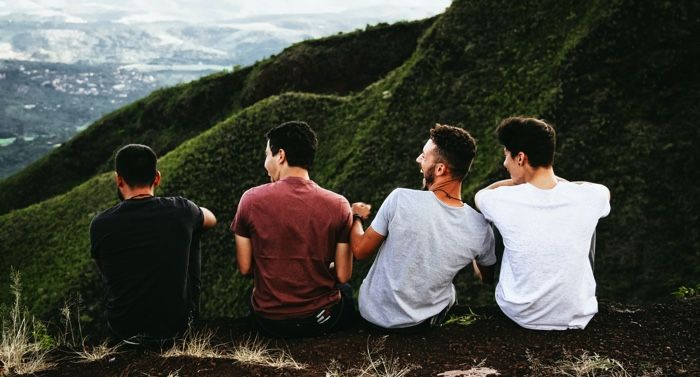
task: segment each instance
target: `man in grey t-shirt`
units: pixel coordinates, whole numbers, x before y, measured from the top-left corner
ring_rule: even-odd
[[[467,131],[453,126],[437,125],[430,131],[430,137],[416,161],[421,167],[424,190],[395,189],[385,200],[367,231],[363,230],[361,219],[368,217],[371,205],[356,202],[352,206],[354,218],[351,234],[351,249],[356,259],[364,259],[378,250],[378,254],[360,288],[359,307],[362,317],[373,325],[385,329],[425,328],[440,325],[456,300],[456,292],[452,282],[458,271],[473,262],[475,273],[482,281],[491,282],[493,278],[493,266],[496,262],[493,234],[484,217],[461,200],[461,184],[468,172],[476,150],[475,141]]]

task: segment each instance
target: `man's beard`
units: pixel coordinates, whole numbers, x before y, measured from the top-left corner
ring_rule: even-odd
[[[124,201],[125,199],[118,187],[117,188],[117,196],[120,201]]]
[[[434,164],[429,168],[428,167],[427,171],[424,171],[423,184],[422,190],[427,191],[429,190],[430,186],[434,183],[435,177],[435,172],[436,164]]]

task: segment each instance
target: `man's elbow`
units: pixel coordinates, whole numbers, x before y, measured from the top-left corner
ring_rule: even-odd
[[[252,273],[252,269],[250,265],[243,265],[239,263],[238,265],[239,271],[242,276],[250,276]]]
[[[351,251],[355,260],[362,260],[368,257],[370,253],[364,250],[359,246],[361,245],[351,245]]]

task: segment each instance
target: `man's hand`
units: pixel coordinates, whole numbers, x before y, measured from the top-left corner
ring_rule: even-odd
[[[369,216],[371,212],[371,205],[363,202],[357,202],[352,204],[351,208],[353,216],[357,215],[361,217],[363,219],[367,219]]]

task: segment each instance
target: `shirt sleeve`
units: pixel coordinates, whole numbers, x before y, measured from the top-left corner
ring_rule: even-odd
[[[393,217],[396,210],[396,202],[398,194],[398,189],[393,190],[382,204],[377,214],[372,222],[371,227],[379,234],[386,237],[388,233],[388,229],[390,221]]]
[[[490,266],[495,264],[497,260],[495,253],[495,240],[493,230],[491,226],[485,221],[484,222],[485,230],[481,248],[480,253],[477,254],[475,259],[479,265],[486,266]]]
[[[199,206],[190,200],[185,199],[189,215],[193,222],[192,227],[193,233],[198,233],[202,232],[203,228],[204,216],[203,212]]]
[[[475,203],[478,210],[482,213],[486,220],[492,222],[491,212],[490,214],[492,200],[493,200],[494,189],[483,189],[475,194]]]
[[[349,203],[346,198],[341,198],[340,203],[340,219],[338,229],[336,236],[337,243],[350,243],[350,233],[352,226],[352,213],[351,208]]]
[[[601,209],[600,214],[600,218],[608,216],[611,210],[610,201],[610,191],[606,186],[598,184],[591,185],[594,186],[600,197]]]
[[[247,238],[251,238],[251,234],[249,221],[248,210],[249,206],[248,191],[246,191],[241,197],[238,204],[236,213],[230,227],[231,231],[235,234]]]

